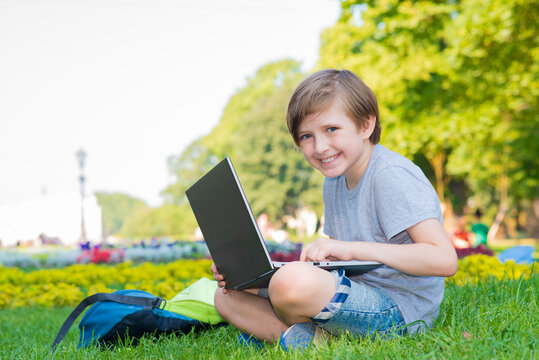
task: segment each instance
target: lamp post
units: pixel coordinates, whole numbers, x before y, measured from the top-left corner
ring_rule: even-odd
[[[84,167],[87,155],[85,151],[81,148],[76,152],[76,156],[78,163],[80,171],[79,179],[80,185],[81,207],[81,229],[80,244],[86,244],[86,234],[84,214],[84,199],[85,195],[84,186],[85,182]]]

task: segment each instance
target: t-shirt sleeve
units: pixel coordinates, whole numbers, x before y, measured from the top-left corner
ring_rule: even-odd
[[[388,239],[416,224],[422,221],[432,218],[440,219],[440,214],[439,203],[435,192],[432,186],[422,174],[422,179],[418,178],[418,174],[413,174],[409,171],[401,167],[395,166],[388,166],[380,171],[374,179],[373,186],[373,194],[376,214],[382,230]]]

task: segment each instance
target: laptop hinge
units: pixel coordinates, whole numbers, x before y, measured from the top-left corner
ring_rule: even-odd
[[[271,270],[261,275],[254,279],[238,285],[234,287],[237,290],[242,290],[253,286],[259,282],[259,281],[269,277],[276,271],[272,268]]]

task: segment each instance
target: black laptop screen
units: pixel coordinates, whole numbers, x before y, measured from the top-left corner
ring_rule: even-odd
[[[227,281],[227,288],[233,288],[272,270],[265,248],[259,244],[261,240],[258,229],[249,208],[240,185],[236,178],[230,159],[225,158],[187,190],[186,194],[214,262]]]

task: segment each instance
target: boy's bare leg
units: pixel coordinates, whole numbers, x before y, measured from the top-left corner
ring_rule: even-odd
[[[230,290],[224,295],[221,288],[216,290],[215,299],[215,305],[220,315],[229,323],[238,329],[259,339],[272,343],[278,340],[282,332],[289,328],[276,315],[268,299],[258,296],[246,291],[240,291]]]
[[[269,287],[269,295],[275,312],[282,321],[290,326],[292,324],[311,321],[311,318],[315,316],[330,302],[334,295],[336,290],[334,277],[331,273],[303,262],[292,262],[277,271],[272,278]]]
[[[219,288],[215,295],[215,302],[217,310],[224,319],[235,327],[262,340],[272,343],[279,339],[282,332],[295,323],[311,321],[311,317],[317,315],[332,298],[335,292],[335,281],[332,275],[326,271],[301,262],[294,262],[277,271],[270,282],[269,291],[271,303],[267,299],[245,291],[230,291],[225,295]],[[319,338],[322,332],[317,328],[315,342]]]

